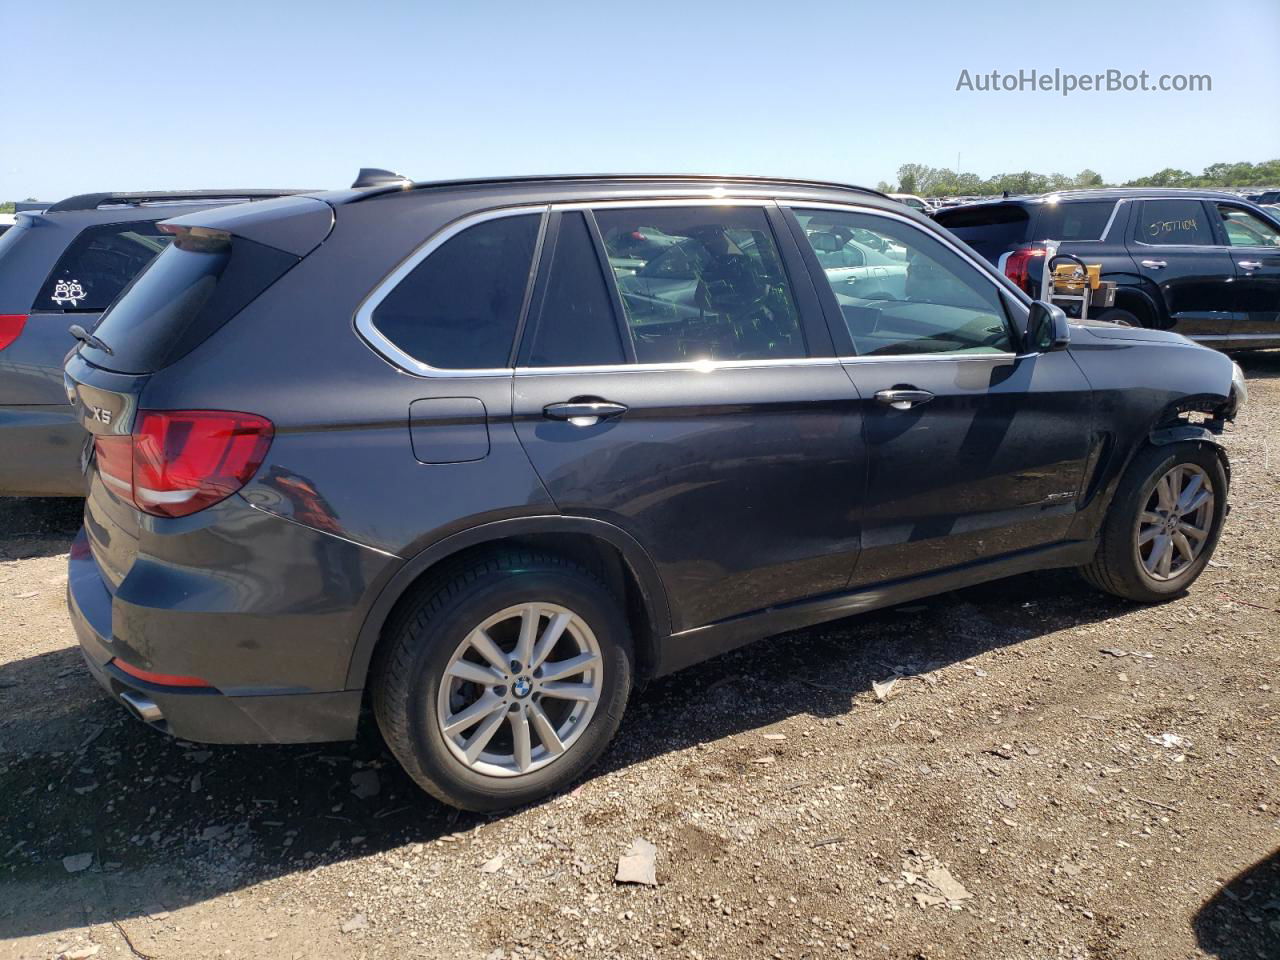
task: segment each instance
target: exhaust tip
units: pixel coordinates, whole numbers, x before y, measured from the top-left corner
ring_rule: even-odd
[[[120,694],[121,699],[135,716],[147,723],[157,723],[163,721],[163,713],[154,701],[142,694],[132,691],[125,691]]]

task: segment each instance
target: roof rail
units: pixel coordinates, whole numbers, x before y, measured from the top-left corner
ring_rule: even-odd
[[[243,200],[262,199],[317,192],[313,189],[270,189],[251,188],[243,189],[159,191],[151,192],[107,192],[76,195],[54,203],[45,208],[46,213],[93,210],[107,205],[140,205],[156,203],[192,201]]]
[[[887,195],[871,188],[840,182],[787,177],[775,177],[742,175],[687,174],[571,174],[504,176],[416,182],[411,183],[413,189],[438,189],[511,183],[582,182],[628,182],[671,181],[721,183],[725,182],[796,186],[846,190],[882,197]],[[400,178],[394,181],[395,188],[404,187]]]

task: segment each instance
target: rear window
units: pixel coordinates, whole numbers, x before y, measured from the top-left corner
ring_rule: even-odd
[[[1041,206],[1036,229],[1037,239],[1068,241],[1092,241],[1102,239],[1104,230],[1116,205],[1116,201],[1081,201],[1077,202],[1046,203]]]
[[[172,238],[162,233],[153,221],[134,222],[107,224],[85,228],[68,246],[41,287],[32,306],[32,311],[75,312],[102,312],[119,294],[169,243]]]
[[[1030,218],[1026,209],[1018,204],[986,204],[969,207],[959,207],[941,211],[935,217],[936,221],[987,259],[994,262],[1004,253],[1029,239],[1028,234]]]
[[[399,349],[420,362],[439,369],[490,369],[507,367],[528,282],[541,214],[521,214],[489,220],[463,230],[438,247],[401,280],[377,305],[371,316],[373,326]]]
[[[111,352],[84,345],[80,354],[92,364],[119,372],[140,374],[153,372],[177,360],[204,341],[300,259],[291,254],[241,238],[224,235],[199,235],[195,232],[181,235],[142,272],[103,316],[93,333]]]

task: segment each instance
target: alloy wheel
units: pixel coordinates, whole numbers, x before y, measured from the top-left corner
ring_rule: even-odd
[[[449,751],[468,768],[483,775],[506,777],[524,775],[551,764],[570,749],[590,723],[603,690],[603,661],[597,639],[587,623],[576,613],[557,604],[536,602],[511,606],[493,615],[471,630],[455,650],[444,671],[437,697],[437,719]]]
[[[1193,565],[1209,541],[1214,521],[1214,490],[1212,481],[1205,470],[1193,463],[1181,463],[1172,467],[1157,481],[1138,519],[1135,537],[1137,556],[1148,576],[1160,581],[1174,580]]]

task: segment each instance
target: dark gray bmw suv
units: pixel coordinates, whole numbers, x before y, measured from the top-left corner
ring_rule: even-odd
[[[1243,382],[1229,358],[1166,331],[1069,323],[1058,309],[1034,303],[978,256],[920,215],[875,192],[813,181],[621,175],[379,185],[184,216],[165,225],[175,240],[121,297],[65,367],[65,389],[95,441],[83,531],[70,556],[69,604],[88,664],[103,686],[153,727],[201,742],[300,741],[352,738],[366,697],[391,748],[421,786],[452,805],[491,810],[530,801],[581,777],[614,735],[633,685],[764,636],[1028,570],[1075,566],[1104,591],[1153,602],[1187,589],[1211,557],[1226,512],[1229,469],[1216,437],[1243,398]]]

